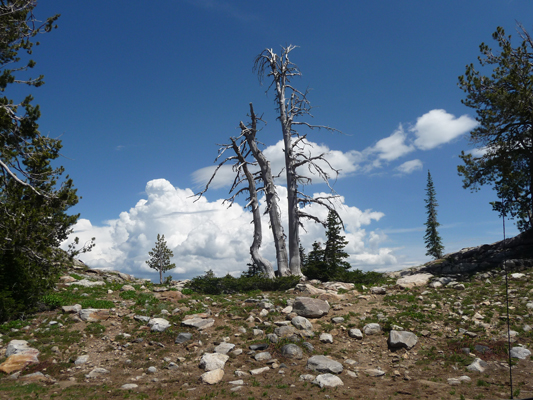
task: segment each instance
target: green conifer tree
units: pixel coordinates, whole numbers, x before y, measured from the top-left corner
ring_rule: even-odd
[[[441,238],[437,230],[440,225],[437,220],[437,212],[436,208],[438,205],[436,198],[436,194],[430,172],[428,171],[427,185],[426,192],[427,197],[425,200],[427,213],[426,230],[424,237],[425,244],[427,249],[426,255],[431,256],[436,259],[442,258],[444,249]]]
[[[160,284],[164,283],[162,277],[163,273],[176,267],[174,263],[170,264],[170,258],[173,257],[173,253],[167,246],[164,236],[157,234],[157,241],[155,247],[149,252],[150,260],[146,261],[150,268],[154,269],[158,271],[160,275]]]

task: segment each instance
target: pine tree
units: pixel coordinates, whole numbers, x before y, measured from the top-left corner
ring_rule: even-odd
[[[150,268],[154,269],[159,271],[160,277],[160,284],[164,283],[162,277],[163,273],[176,267],[174,263],[170,264],[170,258],[173,257],[173,253],[167,246],[164,236],[157,234],[157,241],[155,247],[149,252],[150,260],[146,261]]]
[[[333,211],[329,211],[327,220],[326,235],[327,240],[326,241],[324,253],[324,260],[329,266],[333,270],[338,272],[347,270],[352,267],[348,262],[344,261],[350,256],[344,249],[349,242],[341,234],[343,227],[337,213]]]
[[[430,172],[428,171],[428,175],[426,193],[427,197],[425,200],[427,213],[426,232],[424,236],[424,239],[427,250],[426,255],[434,257],[436,259],[442,258],[444,249],[440,235],[438,233],[437,229],[440,225],[437,221],[437,213],[436,208],[438,204],[436,200],[436,194]]]
[[[352,266],[345,260],[350,256],[344,249],[348,242],[341,234],[342,230],[342,224],[336,212],[329,211],[326,227],[326,241],[324,249],[321,243],[315,241],[312,248],[307,257],[307,262],[304,266],[303,271],[306,276],[311,279],[318,279],[322,281],[342,280],[345,273]]]

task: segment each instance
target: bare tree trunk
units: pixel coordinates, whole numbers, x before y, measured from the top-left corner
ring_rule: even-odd
[[[252,103],[250,103],[250,114],[252,122],[250,130],[241,121],[240,125],[242,132],[247,141],[249,147],[260,168],[261,176],[264,186],[264,191],[267,204],[267,210],[269,214],[271,227],[274,239],[279,276],[286,276],[291,275],[288,264],[287,251],[285,241],[285,236],[281,222],[279,207],[278,202],[278,198],[269,162],[264,155],[259,149],[256,142],[257,124],[257,117],[254,112]]]
[[[233,148],[238,158],[239,162],[248,182],[249,202],[252,210],[254,229],[253,241],[250,250],[251,257],[254,263],[268,279],[273,279],[275,276],[271,263],[259,254],[259,249],[262,243],[262,229],[261,216],[254,177],[247,167],[247,163],[239,148],[236,143],[234,138],[231,138]]]

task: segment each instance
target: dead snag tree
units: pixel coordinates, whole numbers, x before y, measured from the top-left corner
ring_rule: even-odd
[[[246,206],[251,208],[252,212],[254,228],[253,242],[250,248],[250,253],[254,264],[259,267],[262,274],[271,279],[275,277],[274,271],[271,263],[258,253],[262,243],[262,229],[261,214],[259,209],[258,192],[256,185],[256,180],[260,179],[257,174],[250,171],[249,165],[253,165],[256,163],[247,161],[250,151],[246,146],[247,141],[242,139],[242,135],[237,138],[230,137],[231,143],[220,145],[219,153],[215,161],[219,160],[225,152],[230,148],[236,155],[229,156],[219,163],[203,191],[195,194],[199,198],[208,190],[209,186],[222,166],[228,163],[233,162],[232,168],[236,175],[229,192],[232,196],[223,201],[229,203],[229,208],[234,202],[236,197],[244,192],[248,193],[247,204]]]
[[[248,128],[241,120],[240,124],[241,132],[246,140],[250,150],[260,169],[259,173],[262,181],[262,189],[267,205],[266,211],[269,215],[271,228],[273,235],[276,252],[276,256],[278,267],[278,276],[285,276],[291,275],[289,268],[287,251],[284,230],[281,221],[280,208],[278,204],[278,197],[271,169],[270,163],[259,148],[257,144],[256,135],[258,131],[257,124],[258,118],[254,111],[252,103],[250,103],[250,113],[251,123]]]
[[[338,131],[332,127],[311,124],[300,119],[307,116],[312,117],[310,103],[307,98],[308,91],[302,92],[295,88],[291,82],[293,78],[302,75],[299,69],[289,58],[291,51],[297,47],[291,44],[287,47],[283,47],[279,56],[271,49],[266,49],[256,57],[254,68],[261,82],[267,77],[272,80],[267,90],[273,87],[275,92],[275,102],[281,127],[284,144],[286,177],[288,197],[288,227],[289,267],[292,275],[302,275],[299,247],[299,229],[301,225],[300,218],[311,218],[317,222],[317,218],[301,211],[300,206],[311,203],[319,203],[331,209],[332,205],[330,201],[334,196],[315,198],[305,195],[298,190],[299,184],[311,184],[311,177],[300,174],[298,169],[302,170],[306,167],[312,175],[318,175],[329,185],[329,174],[322,168],[320,164],[324,165],[336,174],[339,172],[333,168],[322,154],[316,156],[312,155],[305,135],[300,135],[296,128],[302,126],[312,129],[325,129],[331,131]]]

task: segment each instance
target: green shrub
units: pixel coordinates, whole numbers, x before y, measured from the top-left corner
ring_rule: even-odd
[[[299,281],[299,277],[295,276],[283,277],[277,277],[273,279],[269,279],[261,276],[243,277],[236,278],[228,274],[225,277],[217,278],[212,271],[208,271],[202,276],[196,277],[186,284],[186,288],[182,293],[187,294],[184,291],[188,289],[194,292],[213,295],[237,293],[248,293],[255,290],[264,291],[284,291],[294,287]]]

